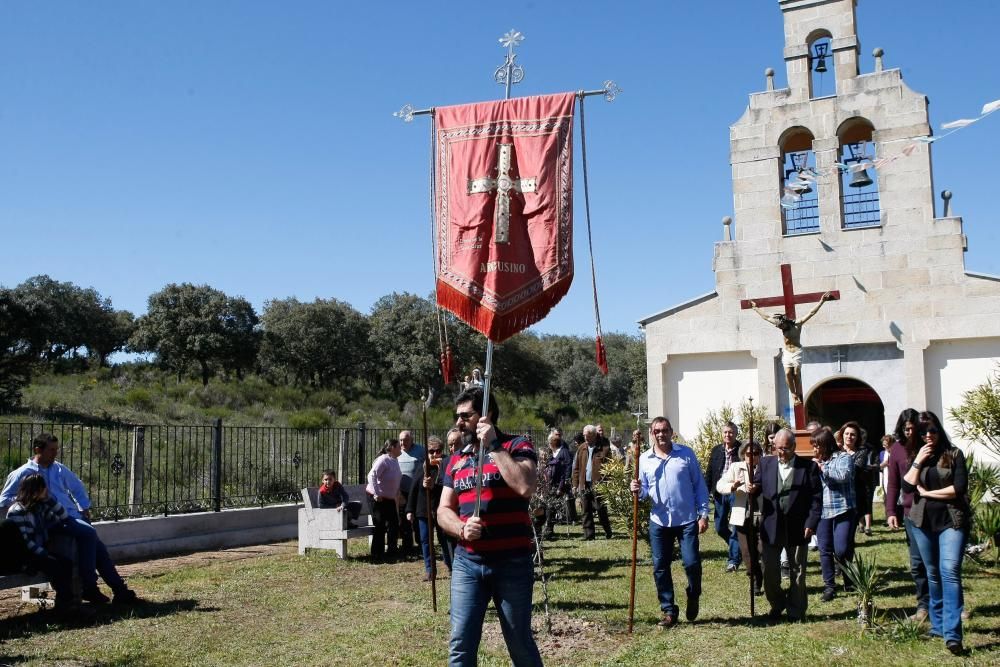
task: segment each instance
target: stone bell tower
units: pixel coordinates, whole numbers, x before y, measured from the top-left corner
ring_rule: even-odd
[[[775,70],[767,68],[763,91],[750,94],[747,109],[730,128],[733,216],[724,218],[722,238],[714,248],[715,290],[639,320],[646,330],[649,410],[676,418],[675,429],[690,438],[707,412],[725,402],[735,406],[749,395],[791,421],[793,411],[783,369],[781,332],[747,308],[751,299],[772,312],[807,314],[823,292],[839,292],[839,299],[828,303],[803,328],[801,370],[804,417],[835,426],[855,417],[874,435],[890,430],[903,407],[928,408],[943,415],[1000,360],[1000,278],[966,271],[962,219],[950,213],[947,201],[941,218],[935,212],[928,99],[905,84],[900,69],[885,69],[883,50],[873,49],[874,69],[862,73],[856,11],[858,0],[777,0],[784,27],[785,86],[776,85]],[[753,3],[754,11],[775,11],[773,2]]]

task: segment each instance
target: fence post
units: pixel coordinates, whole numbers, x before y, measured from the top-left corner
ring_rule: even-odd
[[[342,429],[340,432],[340,437],[338,450],[337,473],[337,479],[344,483],[344,476],[343,478],[344,470],[345,450],[347,439],[347,429]]]
[[[135,426],[133,434],[130,463],[129,494],[128,499],[130,516],[142,516],[141,506],[142,500],[144,465],[144,426]]]
[[[222,418],[217,418],[213,426],[212,449],[212,490],[213,508],[215,512],[221,511],[222,501]]]
[[[365,456],[365,445],[366,427],[365,422],[359,422],[357,425],[358,440],[357,444],[358,456],[357,462],[358,478],[358,483],[365,484],[367,474]]]

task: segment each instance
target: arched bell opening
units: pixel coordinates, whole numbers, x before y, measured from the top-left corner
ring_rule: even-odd
[[[808,65],[810,73],[809,82],[809,93],[811,99],[836,95],[836,80],[833,56],[831,48],[832,40],[832,34],[823,28],[812,32],[807,38],[808,54]]]
[[[780,178],[782,191],[781,202],[784,235],[792,235],[819,232],[819,186],[813,146],[814,135],[805,127],[797,126],[785,131],[778,140],[782,158]]]
[[[839,162],[841,171],[840,187],[841,191],[842,229],[851,229],[881,226],[881,216],[879,196],[878,175],[875,165],[875,145],[872,140],[874,127],[867,119],[856,117],[843,122],[837,132],[840,146]]]

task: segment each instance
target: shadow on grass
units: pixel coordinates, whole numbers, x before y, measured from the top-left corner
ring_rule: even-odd
[[[149,601],[131,606],[120,606],[108,605],[96,608],[89,605],[84,606],[95,611],[93,616],[68,619],[60,617],[50,610],[41,610],[4,619],[0,623],[0,641],[6,641],[44,632],[83,627],[92,627],[110,624],[122,620],[133,618],[149,618],[190,611],[209,612],[219,611],[218,607],[200,607],[198,601],[193,599],[179,599],[163,602],[155,602]],[[4,660],[11,659],[5,656]]]

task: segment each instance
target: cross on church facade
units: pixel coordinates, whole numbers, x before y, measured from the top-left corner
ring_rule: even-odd
[[[496,178],[484,177],[468,180],[467,195],[496,192],[496,200],[494,216],[495,224],[495,243],[500,244],[509,243],[510,208],[511,191],[520,193],[536,191],[537,178],[515,178],[511,176],[511,167],[513,160],[513,144],[507,143],[499,143],[498,149]]]
[[[843,350],[838,349],[834,354],[834,358],[838,364],[838,373],[843,373],[842,364],[843,361],[847,360],[847,354],[842,351]]]

